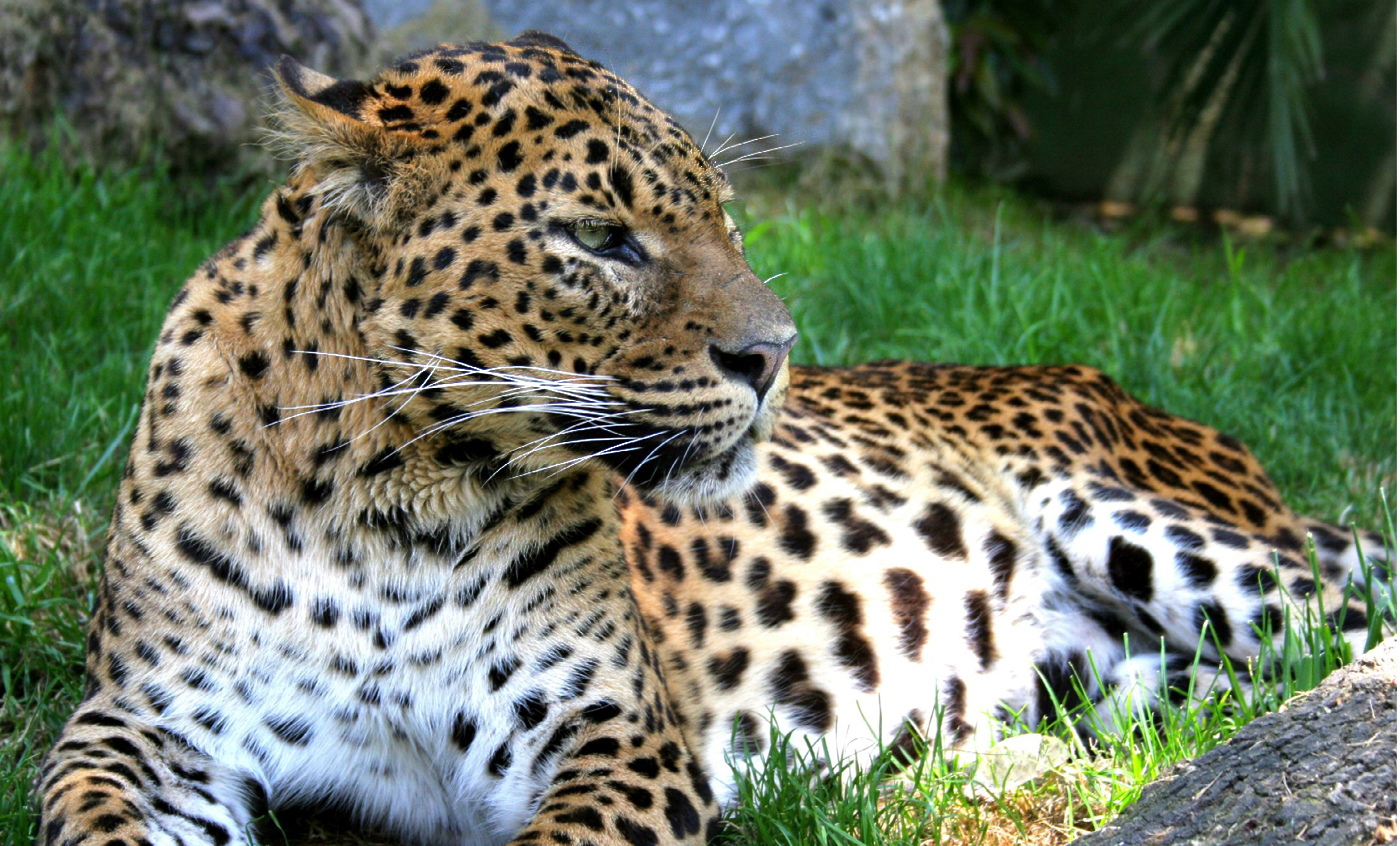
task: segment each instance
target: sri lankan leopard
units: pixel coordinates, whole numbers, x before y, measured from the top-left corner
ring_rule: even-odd
[[[280,142],[297,160],[251,230],[212,257],[176,295],[153,354],[145,402],[114,512],[87,657],[88,690],[47,759],[38,783],[43,844],[244,844],[263,811],[295,803],[337,806],[412,843],[697,844],[714,836],[734,789],[729,760],[762,749],[769,722],[849,756],[939,732],[946,748],[978,748],[1013,721],[1034,725],[1082,681],[1092,705],[1183,668],[1200,643],[1244,660],[1292,598],[1317,597],[1355,637],[1365,616],[1340,590],[1354,556],[1347,532],[1290,512],[1249,452],[1229,436],[1139,404],[1104,375],[1084,367],[958,367],[886,362],[845,370],[786,366],[796,329],[782,304],[751,271],[725,206],[731,187],[684,130],[619,78],[552,37],[532,31],[505,43],[441,48],[412,56],[367,82],[336,80],[283,60]],[[1324,579],[1316,583],[1301,559],[1305,534],[1316,539]],[[1385,556],[1379,537],[1365,535],[1366,554]]]

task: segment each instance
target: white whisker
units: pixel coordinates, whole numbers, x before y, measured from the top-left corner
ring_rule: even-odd
[[[710,154],[710,158],[717,156],[721,153],[731,149],[736,149],[747,145],[777,137],[778,133],[773,133],[766,135],[753,138],[740,142],[731,145],[727,143]]]
[[[684,434],[686,430],[683,429],[678,431],[664,441],[654,447],[650,453],[639,462],[624,480],[623,484],[619,486],[614,495],[614,500],[622,488],[630,484],[635,474],[663,448],[676,438]]]
[[[708,159],[729,147],[726,146],[736,133],[730,133],[724,140],[719,148],[712,153],[705,154]]]
[[[753,152],[738,156],[725,162],[714,164],[719,168],[724,168],[740,162],[765,156],[770,153],[792,148],[801,145],[802,142],[795,142],[789,144],[781,145],[758,151]]]
[[[703,154],[704,149],[717,123],[718,117],[721,111],[721,107],[717,107],[716,111],[708,130],[699,146]]]
[[[627,443],[618,445],[607,449],[570,459],[554,464],[517,474],[516,478],[521,478],[525,476],[552,470],[555,471],[544,478],[548,479],[582,462],[629,450],[641,442],[663,434],[659,431],[629,439]]]

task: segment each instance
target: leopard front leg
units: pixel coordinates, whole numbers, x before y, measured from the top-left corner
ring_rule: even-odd
[[[243,778],[187,745],[180,736],[141,723],[117,703],[98,697],[85,703],[68,722],[43,767],[36,787],[40,804],[38,842],[46,846],[74,846],[83,842],[111,846],[165,846],[205,844],[232,846],[251,843],[249,829],[264,792],[255,780]]]
[[[568,747],[555,764],[555,773],[532,820],[510,843],[514,846],[529,844],[594,844],[598,846],[649,846],[708,843],[720,829],[719,809],[706,772],[684,737],[663,689],[625,709],[611,702],[600,702],[585,708],[576,720],[561,726],[547,744]],[[653,691],[661,688],[653,673],[647,673]]]

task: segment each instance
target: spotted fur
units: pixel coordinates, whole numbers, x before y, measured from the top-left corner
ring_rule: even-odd
[[[1102,718],[1130,703],[1155,705],[1163,676],[1178,691],[1193,683],[1198,695],[1226,685],[1209,659],[1193,681],[1185,674],[1199,648],[1212,660],[1222,652],[1241,664],[1259,654],[1261,629],[1281,638],[1284,618],[1301,619],[1300,602],[1317,596],[1357,649],[1364,647],[1366,618],[1361,601],[1344,597],[1341,588],[1363,571],[1350,531],[1293,514],[1250,452],[1232,437],[1136,402],[1104,374],[1087,367],[968,367],[884,362],[847,369],[796,367],[772,440],[761,445],[758,477],[748,491],[718,503],[683,509],[643,493],[625,498],[623,536],[639,604],[655,636],[693,748],[701,749],[725,796],[735,749],[763,753],[771,717],[780,729],[855,758],[908,742],[910,732],[940,733],[945,747],[983,748],[1013,726],[1034,726],[1061,706],[1093,705]],[[1372,560],[1390,560],[1380,535],[1362,531],[1362,550]],[[1315,581],[1303,549],[1308,537],[1315,543],[1322,579]],[[763,727],[743,744],[734,741],[734,727]]]
[[[38,783],[42,844],[244,844],[266,808],[334,805],[411,843],[700,844],[717,832],[733,758],[762,751],[768,720],[857,756],[884,740],[908,748],[914,731],[943,731],[948,747],[975,747],[1007,721],[1036,722],[1078,669],[1096,700],[1132,695],[1155,668],[1123,650],[1155,658],[1163,638],[1172,672],[1210,622],[1225,654],[1245,657],[1290,598],[1317,592],[1348,628],[1357,622],[1338,587],[1348,566],[1345,536],[1288,512],[1247,450],[1214,431],[1136,404],[1101,374],[1078,368],[979,369],[886,363],[844,371],[797,368],[785,405],[793,327],[785,308],[744,263],[741,238],[722,208],[730,187],[686,133],[620,79],[550,36],[528,32],[515,40],[419,53],[367,82],[333,80],[285,60],[278,144],[296,160],[292,178],[268,197],[257,225],[208,261],[176,296],[152,358],[144,406],[114,514],[87,654],[88,690],[45,762]],[[1304,578],[1300,544],[1310,531],[1322,549],[1324,582]],[[1084,671],[1090,657],[1107,669],[1100,687]]]

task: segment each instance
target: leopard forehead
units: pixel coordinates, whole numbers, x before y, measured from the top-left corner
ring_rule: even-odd
[[[717,206],[733,197],[727,178],[707,160],[688,133],[670,116],[650,103],[630,84],[596,62],[578,56],[557,42],[527,38],[505,43],[446,46],[408,56],[365,83],[339,82],[319,92],[314,99],[379,127],[392,136],[414,144],[407,157],[440,156],[458,163],[444,185],[522,184],[527,192],[532,184],[565,180],[578,184],[577,202],[602,214],[625,213],[634,206],[648,210],[674,231],[679,217],[722,218]],[[497,187],[500,200],[510,196]]]

